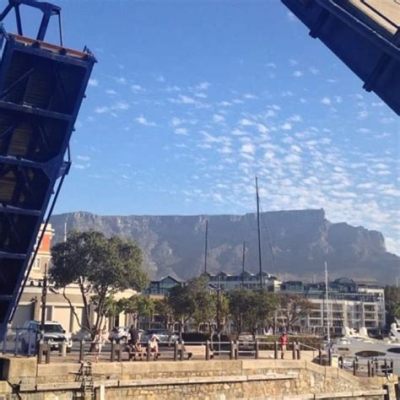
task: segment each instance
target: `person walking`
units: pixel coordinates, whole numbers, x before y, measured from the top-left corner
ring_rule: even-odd
[[[93,341],[94,345],[95,357],[95,362],[98,362],[102,349],[106,339],[106,331],[104,328],[102,332],[100,329],[96,332],[96,334]]]
[[[281,335],[279,339],[279,341],[281,352],[281,359],[284,359],[285,354],[287,349],[288,341],[288,336],[286,332],[284,331]]]

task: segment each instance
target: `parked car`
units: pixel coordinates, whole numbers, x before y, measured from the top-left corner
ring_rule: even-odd
[[[118,342],[122,340],[126,340],[125,341],[129,338],[129,329],[126,327],[115,327],[110,331],[108,339],[111,341],[113,341],[113,340]]]
[[[157,335],[159,345],[164,346],[168,346],[173,344],[180,338],[175,334],[167,330],[159,329],[149,329],[151,330],[146,330],[144,334],[142,334],[140,339],[141,343],[145,344],[146,343],[150,340],[153,335]]]
[[[43,340],[49,344],[51,350],[59,349],[60,345],[65,341],[68,353],[72,348],[72,342],[71,335],[65,331],[59,322],[53,321],[46,321],[44,325],[44,333]],[[37,345],[37,341],[40,337],[41,324],[39,321],[32,320],[24,322],[23,329],[19,334],[18,339],[20,340],[22,351],[26,353],[34,353]]]

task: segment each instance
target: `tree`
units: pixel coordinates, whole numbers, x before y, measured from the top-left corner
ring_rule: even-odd
[[[156,300],[154,301],[155,305],[155,313],[162,319],[164,326],[165,329],[170,329],[170,327],[173,321],[173,310],[168,301],[167,297],[162,298],[164,299]]]
[[[87,232],[72,232],[66,241],[55,245],[52,249],[52,257],[53,265],[50,271],[50,275],[56,287],[64,289],[63,293],[79,323],[78,319],[71,302],[66,295],[65,289],[67,285],[74,283],[78,284],[82,297],[85,315],[83,328],[87,329],[91,334],[93,339],[97,331],[102,327],[105,315],[109,309],[109,300],[116,292],[128,289],[142,290],[147,285],[147,277],[141,268],[142,260],[142,254],[140,248],[133,242],[116,237],[107,238],[100,232],[91,231]],[[94,300],[97,315],[93,322],[90,317],[90,304]]]
[[[394,322],[396,318],[400,320],[400,288],[393,286],[385,286],[385,305],[387,317],[387,324],[389,325]]]
[[[255,291],[244,289],[237,289],[229,293],[229,306],[230,314],[235,324],[238,335],[246,330],[250,331],[255,336],[258,328],[265,326],[267,322],[272,316],[277,307],[278,302],[274,294],[263,290]]]
[[[312,308],[312,303],[307,299],[303,296],[296,294],[291,294],[283,293],[279,295],[279,304],[281,313],[284,317],[286,322],[286,329],[290,330],[294,324],[302,318],[306,316],[311,312]]]
[[[208,277],[203,275],[199,277],[191,279],[183,286],[176,286],[171,289],[168,298],[168,302],[172,310],[175,317],[175,320],[179,322],[182,330],[189,319],[193,319],[199,329],[200,323],[208,323],[210,328],[215,319],[217,307],[216,298],[214,294],[213,289],[208,286]]]

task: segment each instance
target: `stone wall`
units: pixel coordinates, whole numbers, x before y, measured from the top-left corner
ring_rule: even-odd
[[[319,366],[308,361],[276,360],[226,360],[196,361],[169,361],[97,363],[92,364],[92,383],[97,399],[169,400],[216,399],[220,400],[237,399],[297,399],[301,400],[322,398],[373,399],[383,399],[383,385],[388,384],[392,389],[395,379],[354,377],[348,372],[336,368]],[[7,359],[3,364],[2,378],[14,385],[14,391],[18,391],[20,399],[33,400],[69,400],[82,390],[82,382],[79,372],[80,364],[59,363],[37,365],[35,358],[27,359]],[[391,400],[395,398],[392,392]]]

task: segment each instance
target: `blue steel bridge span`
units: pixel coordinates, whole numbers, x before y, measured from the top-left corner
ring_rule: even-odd
[[[82,51],[71,50],[63,46],[46,43],[44,39],[50,16],[59,15],[60,9],[56,6],[31,0],[10,0],[8,5],[0,16],[1,21],[10,11],[15,10],[18,34],[8,34],[2,26],[0,30],[0,244],[0,341],[15,310],[29,272],[41,226],[47,223],[65,177],[70,167],[69,150],[69,142],[95,60],[94,56],[86,48]],[[32,6],[42,11],[43,17],[36,39],[23,36],[19,7],[22,5]]]

